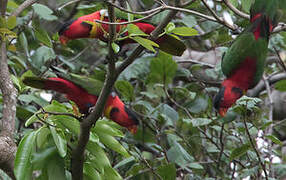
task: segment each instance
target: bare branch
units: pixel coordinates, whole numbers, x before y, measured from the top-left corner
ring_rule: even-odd
[[[265,163],[262,162],[260,155],[256,147],[255,143],[254,143],[249,131],[248,128],[246,121],[246,115],[243,119],[243,122],[245,127],[246,133],[248,137],[252,147],[254,150],[256,154],[260,164],[263,170],[265,175],[265,179],[268,180],[268,175],[266,170]]]
[[[276,50],[278,49],[274,47],[274,49],[278,57],[278,64],[282,67],[285,72],[286,72],[286,67],[282,59],[278,50]]]
[[[94,125],[101,115],[108,97],[117,78],[117,76],[115,68],[115,56],[112,48],[112,44],[114,41],[116,34],[115,26],[113,25],[109,25],[109,39],[108,43],[109,51],[109,59],[108,69],[104,85],[101,91],[95,107],[95,110],[85,119],[81,122],[80,127],[80,133],[77,147],[73,150],[72,157],[72,176],[73,180],[82,180],[83,178],[83,171],[84,153],[87,142],[88,143],[90,132],[91,127]],[[113,7],[110,5],[108,7],[109,19],[110,23],[115,21],[115,16]]]
[[[121,22],[117,23],[119,22],[111,22],[103,21],[95,19],[94,21],[98,23],[112,25],[124,25],[133,23],[140,22],[151,17],[152,17],[157,14],[161,12],[164,8],[162,8],[158,10],[153,12],[153,13],[150,14],[141,18],[133,20],[134,21]]]
[[[15,153],[17,149],[15,142],[14,144],[15,121],[16,113],[17,91],[14,86],[10,76],[9,68],[8,67],[7,56],[6,41],[2,39],[1,44],[0,75],[0,88],[2,93],[3,101],[3,105],[2,116],[0,124],[1,133],[0,136],[0,168],[6,172],[12,179],[15,179],[14,173],[13,171],[14,167],[14,163]],[[0,1],[1,7],[1,14],[4,18],[6,12],[7,0]]]
[[[226,5],[229,9],[230,9],[236,14],[243,18],[248,19],[250,19],[250,16],[247,14],[243,12],[238,10],[237,8],[233,6],[229,0],[222,0]]]
[[[216,14],[217,13],[210,8],[206,1],[207,0],[201,0],[206,7],[211,13],[218,23],[222,24],[230,29],[235,30],[236,30],[236,28],[225,21],[220,17]]]
[[[263,81],[261,80],[256,87],[252,88],[254,89],[248,90],[247,95],[253,97],[255,97],[259,95],[259,93],[265,89],[265,85]],[[281,80],[286,79],[286,73],[280,73],[269,77],[267,77],[267,79],[269,83],[269,85],[271,85]]]
[[[38,1],[39,0],[27,0],[23,2],[11,15],[12,16],[16,16],[16,17],[20,15],[22,11],[29,7],[30,6]]]

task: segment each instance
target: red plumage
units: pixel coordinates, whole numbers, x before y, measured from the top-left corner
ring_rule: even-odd
[[[62,78],[50,78],[42,80],[37,80],[36,82],[37,88],[48,90],[53,90],[64,94],[70,100],[74,101],[77,105],[81,113],[87,114],[90,108],[96,104],[98,97],[94,95],[88,93],[86,90],[70,81]],[[104,114],[110,119],[122,126],[127,128],[131,133],[136,133],[137,129],[138,121],[136,114],[131,110],[127,108],[118,96],[109,95],[108,99],[104,108]],[[23,82],[31,86],[33,86],[32,80],[27,77]],[[44,86],[39,86],[40,82],[42,82]]]

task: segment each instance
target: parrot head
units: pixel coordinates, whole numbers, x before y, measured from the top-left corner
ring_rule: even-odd
[[[114,96],[110,95],[107,101],[107,103],[104,112],[105,116],[110,119],[122,126],[126,127],[132,134],[135,134],[137,131],[137,125],[139,124],[138,119],[138,118],[135,112],[127,108],[124,104],[119,98],[118,96]]]
[[[60,42],[65,45],[69,40],[81,38],[96,38],[98,35],[98,31],[99,31],[98,27],[98,23],[97,23],[93,20],[98,19],[100,19],[100,11],[98,11],[94,13],[88,15],[82,16],[74,20],[71,20],[63,24],[59,31],[58,30],[59,38]]]
[[[236,84],[229,80],[225,80],[222,85],[222,86],[217,94],[214,99],[214,106],[215,108],[223,118],[225,115],[227,111],[236,101],[238,99],[244,94],[245,90],[244,90]]]

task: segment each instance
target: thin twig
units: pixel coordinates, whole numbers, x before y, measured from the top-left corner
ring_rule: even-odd
[[[82,121],[82,117],[77,116],[71,113],[56,112],[51,112],[47,111],[42,108],[41,107],[41,112],[38,113],[41,114],[45,114],[56,115],[60,115],[69,116],[74,118],[80,121]]]
[[[223,135],[224,127],[225,124],[223,123],[221,127],[220,137],[220,141],[221,147],[218,159],[218,168],[220,165],[221,159],[224,149]]]
[[[12,16],[16,16],[16,17],[20,15],[22,11],[23,11],[27,8],[31,6],[33,4],[37,2],[39,0],[27,0],[23,2],[11,15]]]
[[[245,127],[246,133],[251,144],[251,145],[255,152],[257,156],[260,166],[261,164],[261,168],[262,168],[265,175],[265,179],[268,180],[268,176],[265,165],[262,161],[259,153],[254,142],[253,141],[249,131],[248,128],[246,121],[246,115],[243,119],[243,122]]]
[[[55,125],[51,124],[50,123],[46,121],[38,115],[41,113],[36,113],[35,115],[38,119],[38,120],[44,124],[47,124],[48,126],[57,127]]]
[[[278,64],[280,64],[280,65],[283,69],[286,73],[286,67],[281,57],[279,52],[276,47],[273,47],[278,57]]]
[[[246,19],[250,19],[250,16],[247,14],[239,10],[234,6],[232,4],[229,0],[222,0],[226,6],[236,14],[241,17]]]
[[[141,12],[139,12],[131,11],[116,5],[116,4],[110,2],[106,2],[109,4],[113,6],[118,9],[127,13],[134,14],[143,15],[147,15],[154,12],[161,10],[161,9],[165,7],[161,6],[153,9]]]
[[[70,4],[76,3],[82,0],[72,0],[74,1],[69,1],[65,3],[64,3],[57,8],[58,12],[59,11],[67,6],[72,5]]]
[[[267,93],[269,100],[270,105],[269,110],[269,121],[272,122],[273,122],[273,116],[274,104],[273,99],[271,95],[271,91],[269,83],[264,74],[262,78],[264,82],[266,87]],[[270,170],[269,175],[273,177],[275,176],[272,176],[272,171],[273,173],[272,169],[271,154],[269,153],[268,154],[270,160],[269,163],[269,172]],[[272,134],[273,132],[273,123],[271,123],[269,127],[266,130],[266,134]],[[271,151],[272,153],[272,142],[269,138],[268,141],[268,149],[270,153]]]
[[[136,19],[132,21],[120,22],[111,22],[99,20],[95,19],[94,21],[98,23],[112,25],[125,25],[134,23],[143,21],[144,20],[154,16],[155,15],[161,12],[161,10],[162,12],[164,8],[160,8],[162,9],[155,11],[152,13],[148,15],[141,18]]]
[[[189,63],[198,64],[212,68],[215,68],[215,65],[207,63],[201,61],[191,60],[193,59],[189,59],[187,60],[179,60],[175,62],[180,63]]]
[[[229,28],[229,29],[236,30],[236,28],[225,21],[220,17],[218,16],[214,10],[212,10],[212,8],[207,4],[206,0],[201,0],[205,6],[210,12],[216,20],[218,22],[221,24],[222,24]]]

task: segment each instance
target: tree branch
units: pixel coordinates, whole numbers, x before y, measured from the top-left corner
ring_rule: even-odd
[[[265,88],[266,87],[264,82],[263,81],[262,79],[256,86],[256,87],[252,88],[254,89],[248,90],[247,94],[248,96],[255,97],[259,95],[261,91],[263,91]],[[269,85],[271,85],[281,80],[286,79],[286,73],[280,73],[269,77],[267,77],[267,79],[269,83]]]
[[[14,12],[12,12],[11,16],[16,16],[16,17],[20,15],[22,11],[26,9],[28,7],[37,2],[39,0],[28,0],[24,1]]]
[[[116,38],[116,33],[115,26],[113,25],[109,25],[109,39],[108,43],[109,51],[109,55],[110,55],[108,59],[109,60],[108,69],[104,85],[101,91],[95,107],[95,110],[85,119],[84,119],[80,125],[80,133],[77,147],[73,150],[72,157],[72,179],[75,180],[82,180],[83,178],[83,169],[84,155],[84,151],[89,139],[91,126],[92,127],[94,125],[101,115],[104,109],[105,104],[115,82],[117,78],[117,75],[115,69],[115,57],[114,52],[112,48],[112,44],[114,41],[115,36]],[[109,5],[108,7],[109,19],[110,23],[115,21],[115,16],[113,7]]]
[[[128,58],[115,70],[115,64],[114,53],[111,46],[112,41],[115,35],[112,29],[114,25],[110,23],[109,28],[110,41],[109,44],[109,55],[110,53],[108,70],[104,85],[102,89],[94,110],[81,124],[79,138],[77,147],[73,150],[72,157],[72,176],[74,180],[81,180],[83,177],[83,173],[84,151],[87,143],[88,143],[90,132],[91,127],[95,124],[97,120],[101,115],[106,101],[119,74],[135,60],[141,53],[145,48],[142,46],[138,46]],[[150,35],[149,39],[154,40],[158,37],[161,32],[173,18],[178,11],[171,11],[166,17],[156,28]],[[108,5],[109,21],[112,23],[115,19],[113,9]]]
[[[245,127],[246,133],[248,137],[252,147],[254,150],[257,156],[259,162],[263,170],[265,175],[265,179],[268,180],[268,175],[266,170],[265,163],[262,162],[260,155],[258,151],[254,142],[253,141],[249,131],[248,128],[246,121],[246,115],[243,119],[243,122]]]
[[[229,0],[222,0],[226,6],[236,14],[241,17],[246,19],[250,19],[250,16],[247,14],[243,12],[238,10],[237,8],[233,6]]]
[[[16,179],[13,172],[14,166],[14,160],[17,147],[14,141],[15,124],[16,110],[17,95],[17,91],[14,86],[10,76],[7,59],[7,55],[6,42],[4,39],[1,39],[1,46],[0,79],[0,87],[2,94],[3,100],[3,104],[2,116],[0,126],[1,131],[0,136],[0,168],[4,170],[12,179]],[[7,6],[7,0],[0,1],[1,7],[1,14],[5,19],[5,15]]]

